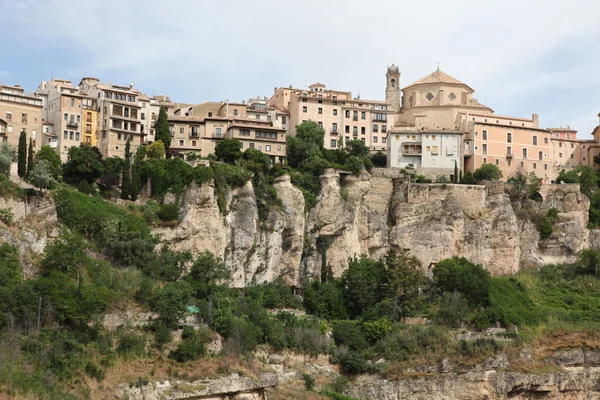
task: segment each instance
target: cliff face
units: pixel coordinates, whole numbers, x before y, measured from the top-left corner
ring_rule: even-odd
[[[388,251],[405,249],[417,257],[426,270],[445,257],[462,256],[482,265],[495,274],[515,273],[522,266],[535,266],[543,263],[572,261],[575,254],[589,245],[591,235],[587,228],[589,200],[579,192],[578,185],[545,185],[540,192],[544,201],[530,205],[539,213],[545,213],[551,208],[557,208],[560,218],[554,223],[552,236],[541,243],[536,226],[527,218],[515,214],[503,183],[493,182],[486,185],[411,184],[395,170],[376,169],[371,173],[356,177],[329,170],[321,177],[322,191],[314,208],[305,214],[303,193],[291,184],[288,176],[279,177],[274,185],[283,205],[280,209],[271,211],[266,221],[259,221],[256,201],[251,183],[230,192],[227,199],[227,212],[225,216],[220,213],[212,183],[190,187],[183,196],[180,222],[177,227],[156,229],[176,249],[198,253],[206,249],[224,258],[233,275],[233,286],[240,287],[253,282],[263,282],[283,278],[289,285],[298,285],[303,279],[320,277],[322,265],[329,265],[338,277],[348,266],[348,257],[364,254],[377,259]]]

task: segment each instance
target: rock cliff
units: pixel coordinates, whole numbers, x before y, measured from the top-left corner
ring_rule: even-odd
[[[182,196],[180,222],[175,228],[162,228],[155,231],[178,250],[188,250],[194,253],[209,250],[223,258],[233,274],[233,286],[240,287],[253,282],[259,283],[282,278],[290,285],[299,285],[305,279],[320,277],[322,265],[329,265],[337,277],[347,268],[348,258],[364,254],[377,259],[389,251],[407,250],[418,258],[425,270],[446,257],[461,256],[481,264],[495,274],[509,274],[518,271],[521,266],[536,266],[544,263],[572,261],[575,254],[590,245],[590,233],[587,228],[589,200],[579,192],[578,185],[544,185],[540,192],[544,201],[530,205],[538,213],[545,213],[551,208],[556,208],[559,216],[548,239],[541,241],[535,225],[522,213],[515,213],[503,182],[492,182],[485,185],[412,184],[396,170],[374,169],[371,174],[364,173],[358,177],[328,169],[321,177],[322,189],[315,207],[308,212],[304,211],[304,199],[300,190],[292,185],[288,176],[279,177],[274,185],[283,206],[270,212],[266,221],[260,221],[254,193],[251,182],[230,192],[227,198],[227,211],[224,216],[219,210],[213,184],[193,185]]]

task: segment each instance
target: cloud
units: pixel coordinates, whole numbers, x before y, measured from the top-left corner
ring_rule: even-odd
[[[562,117],[543,114],[561,104],[561,95],[539,99],[534,105],[523,101],[548,89],[588,91],[600,87],[598,74],[600,25],[596,22],[600,4],[585,0],[573,0],[567,5],[559,0],[501,1],[482,2],[473,0],[406,2],[342,0],[290,2],[265,0],[260,3],[234,0],[227,2],[204,2],[169,0],[81,2],[77,0],[31,0],[8,3],[14,26],[27,26],[24,43],[38,41],[55,49],[68,63],[70,73],[119,79],[122,84],[133,80],[147,90],[156,89],[182,101],[220,100],[226,98],[241,100],[258,94],[269,96],[275,86],[302,86],[317,81],[326,83],[328,87],[360,93],[363,98],[383,99],[386,67],[393,62],[400,66],[402,87],[433,71],[439,62],[442,70],[464,81],[476,90],[476,96],[500,113],[514,112],[522,116],[537,112],[552,126]],[[593,104],[580,104],[581,113],[595,107],[600,112],[600,99]],[[590,131],[595,121],[595,112],[581,129]],[[586,116],[575,112],[572,121],[585,121]]]

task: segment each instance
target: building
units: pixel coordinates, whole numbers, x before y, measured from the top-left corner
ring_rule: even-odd
[[[131,152],[134,153],[139,145],[145,142],[144,120],[142,120],[142,112],[146,118],[146,112],[140,104],[146,104],[146,96],[134,89],[133,84],[122,86],[101,83],[97,78],[85,77],[80,82],[79,89],[97,101],[99,128],[98,146],[104,158],[116,156],[123,157],[127,140],[131,141]]]
[[[325,132],[324,142],[325,148],[333,149],[341,146],[349,140],[360,140],[373,151],[387,151],[387,135],[388,127],[393,125],[393,111],[388,103],[381,101],[353,98],[351,92],[347,92],[327,89],[325,85],[321,83],[311,84],[308,89],[276,88],[268,103],[275,109],[286,113],[282,117],[290,116],[284,120],[289,126],[288,131],[291,136],[296,134],[296,126],[310,120],[316,122]]]
[[[18,85],[12,86],[0,85],[0,142],[7,142],[16,148],[18,144],[21,131],[25,130],[28,141],[32,139],[33,146],[36,150],[40,148],[39,136],[42,131],[43,115],[43,99],[33,95],[29,95]]]

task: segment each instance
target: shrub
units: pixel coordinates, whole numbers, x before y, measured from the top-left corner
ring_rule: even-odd
[[[303,378],[305,386],[305,389],[308,391],[312,391],[314,388],[315,383],[315,379],[309,374],[305,374],[307,373],[303,374]]]
[[[454,258],[443,260],[436,264],[433,270],[433,277],[436,287],[443,292],[459,292],[467,299],[472,306],[483,306],[487,304],[487,300],[490,277],[489,272],[483,269],[480,265],[474,264],[464,258],[452,257]]]
[[[532,302],[523,286],[513,279],[500,277],[495,277],[491,279],[489,289],[490,315],[496,316],[501,323],[506,326],[513,325],[536,325],[543,320],[543,315],[540,309]],[[491,324],[496,321],[490,321]]]
[[[91,194],[93,193],[92,188],[89,182],[85,180],[83,180],[79,183],[78,188],[79,192],[86,194]]]
[[[329,320],[344,320],[348,318],[348,314],[345,307],[341,283],[340,279],[334,279],[324,283],[313,281],[304,289],[304,305],[306,309],[310,314]]]
[[[444,292],[437,302],[438,308],[437,312],[434,317],[435,321],[439,324],[454,328],[457,328],[469,323],[470,321],[471,310],[469,306],[469,302],[458,292],[451,293],[447,292]]]
[[[364,322],[361,327],[364,338],[370,343],[372,344],[383,337],[388,334],[392,331],[392,326],[390,321],[384,318],[376,321],[368,322]]]
[[[387,155],[380,151],[377,151],[376,153],[371,156],[371,160],[374,166],[379,167],[386,167],[387,165]]]
[[[155,328],[154,337],[155,335],[155,344],[160,350],[164,345],[168,344],[172,341],[172,337],[171,330],[168,326],[163,323],[158,323]]]
[[[359,351],[368,347],[368,343],[361,329],[361,323],[354,321],[340,321],[333,324],[332,336],[337,346],[344,345],[353,351]]]
[[[340,360],[340,364],[342,368],[345,372],[352,373],[362,373],[367,371],[367,361],[363,354],[355,351],[356,352],[350,352],[346,355]]]
[[[227,138],[218,142],[215,148],[215,154],[217,158],[228,163],[233,163],[237,160],[241,159],[242,155],[241,149],[242,147],[242,143],[239,139],[233,138]]]
[[[486,180],[491,181],[496,180],[500,180],[502,177],[502,173],[496,165],[492,164],[484,164],[479,168],[475,170],[474,175],[474,179],[478,181]]]
[[[166,222],[171,221],[178,220],[179,216],[179,205],[176,203],[171,203],[169,204],[162,204],[157,214],[158,217],[161,221]]]
[[[206,345],[211,339],[212,334],[208,328],[202,328],[197,332],[193,332],[180,342],[177,347],[170,355],[170,357],[179,362],[183,362],[195,360],[206,355]]]
[[[118,345],[116,350],[119,355],[126,357],[133,356],[142,357],[145,353],[145,348],[146,342],[145,337],[141,334],[137,334],[133,332],[125,332],[120,335],[118,341]]]
[[[538,223],[538,228],[540,235],[540,240],[545,240],[550,237],[553,231],[552,223],[548,217],[541,217]]]
[[[11,209],[9,208],[2,208],[4,209],[0,209],[0,221],[7,225],[12,225],[13,221],[13,213]]]
[[[394,325],[391,333],[382,338],[374,347],[375,353],[383,355],[388,361],[404,361],[409,359],[416,354],[442,354],[452,345],[453,341],[446,328],[435,326],[408,326]]]

